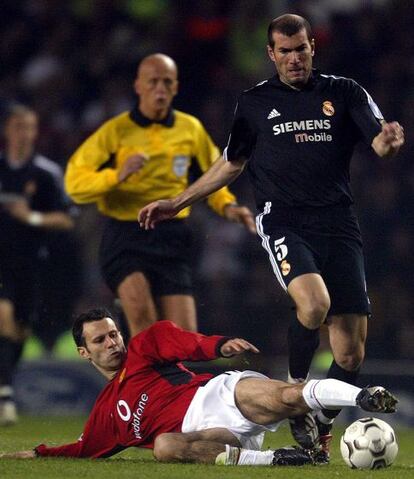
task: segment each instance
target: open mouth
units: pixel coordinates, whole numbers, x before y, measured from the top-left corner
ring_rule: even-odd
[[[289,70],[290,73],[294,75],[298,75],[303,73],[304,72],[303,68],[296,68],[298,69],[293,69]]]

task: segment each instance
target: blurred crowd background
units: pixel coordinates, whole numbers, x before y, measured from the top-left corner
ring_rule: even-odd
[[[380,160],[366,147],[359,148],[353,160],[352,183],[365,244],[368,289],[373,305],[373,318],[370,325],[367,357],[414,359],[414,163],[412,158],[414,129],[414,35],[414,2],[401,0],[21,0],[3,0],[0,21],[0,107],[3,112],[11,102],[24,102],[40,114],[41,132],[37,149],[64,168],[68,158],[81,142],[106,119],[132,107],[135,101],[132,89],[137,64],[147,53],[162,52],[172,56],[179,66],[180,92],[174,107],[199,117],[221,149],[225,146],[238,93],[275,73],[265,51],[268,21],[282,13],[291,12],[305,15],[313,26],[316,45],[315,66],[326,73],[352,77],[367,89],[379,106],[386,119],[399,121],[405,127],[406,143],[397,159]],[[287,319],[292,312],[291,305],[275,279],[259,239],[250,235],[237,225],[229,224],[209,211],[204,205],[196,205],[191,220],[196,237],[194,258],[199,327],[202,332],[245,336],[258,344],[265,353],[286,354]],[[96,258],[103,220],[92,205],[80,207],[75,233],[53,233],[43,254],[43,300],[38,331],[47,349],[51,349],[57,336],[68,327],[72,313],[100,304],[112,306],[113,298],[101,279]],[[242,202],[255,209],[247,178],[242,176],[232,187]]]

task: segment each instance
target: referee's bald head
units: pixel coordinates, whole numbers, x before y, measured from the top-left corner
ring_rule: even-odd
[[[177,66],[174,60],[169,56],[165,54],[160,53],[156,53],[147,56],[142,59],[138,66],[137,73],[137,77],[140,77],[147,68],[162,67],[168,68],[170,70],[175,73],[175,77],[177,78],[178,74]]]
[[[134,84],[135,91],[139,98],[139,111],[146,117],[153,120],[162,120],[166,117],[171,107],[171,104],[178,91],[177,68],[175,61],[170,57],[161,53],[156,53],[145,57],[141,62],[138,67],[136,78]]]

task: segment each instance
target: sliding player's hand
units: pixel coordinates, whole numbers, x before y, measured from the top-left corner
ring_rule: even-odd
[[[154,229],[156,224],[161,221],[173,218],[177,214],[179,210],[173,206],[173,200],[158,200],[147,205],[139,212],[138,217],[138,221],[141,227],[147,230]]]
[[[242,354],[247,351],[258,353],[260,352],[254,345],[243,339],[239,338],[235,338],[227,341],[221,346],[220,351],[222,356],[227,357],[238,355]]]
[[[32,459],[36,457],[37,457],[35,452],[33,451],[35,450],[26,450],[24,451],[19,451],[17,452],[0,454],[0,459]]]

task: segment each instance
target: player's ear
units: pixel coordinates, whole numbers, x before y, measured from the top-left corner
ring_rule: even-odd
[[[173,93],[173,94],[175,97],[178,93],[179,87],[179,82],[177,79],[174,84]]]
[[[314,56],[315,52],[315,41],[313,38],[310,43],[311,47],[311,55]]]
[[[140,89],[139,84],[139,82],[138,75],[135,79],[134,84],[134,89],[135,93],[139,96]]]
[[[84,359],[90,359],[90,355],[86,347],[85,347],[82,346],[77,348],[79,356],[83,358]]]
[[[272,62],[275,62],[275,59],[274,52],[271,46],[269,45],[267,45],[267,51],[268,55]]]

